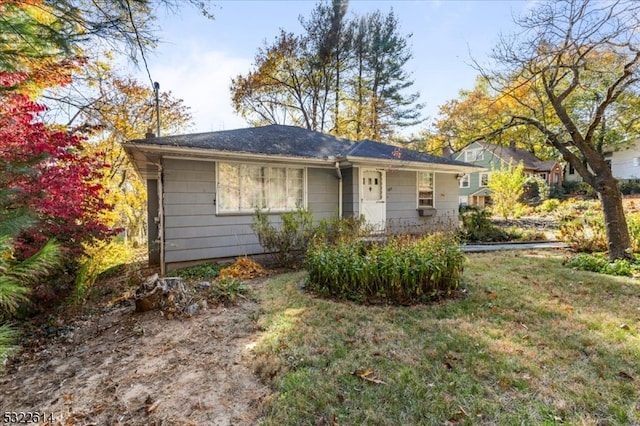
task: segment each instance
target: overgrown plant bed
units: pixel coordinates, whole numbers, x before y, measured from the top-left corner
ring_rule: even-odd
[[[308,272],[307,287],[323,296],[330,296],[360,302],[389,303],[406,305],[431,301],[437,298],[450,295],[458,286],[465,260],[458,239],[449,234],[433,234],[417,239],[409,236],[393,237],[383,242],[356,240],[338,243],[334,245],[322,243],[311,248],[307,253],[305,265]]]

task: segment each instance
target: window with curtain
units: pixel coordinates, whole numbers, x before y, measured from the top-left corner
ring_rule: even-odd
[[[218,213],[230,213],[243,212],[252,213],[256,208],[267,209],[275,211],[291,211],[304,204],[304,168],[252,165],[248,164],[218,163]]]

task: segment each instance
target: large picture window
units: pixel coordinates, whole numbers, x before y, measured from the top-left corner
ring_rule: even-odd
[[[227,163],[218,163],[218,212],[225,213],[245,212],[250,213],[257,208],[279,211],[289,211],[304,206],[304,169],[300,168]]]
[[[432,172],[418,172],[418,208],[434,208],[434,176]]]

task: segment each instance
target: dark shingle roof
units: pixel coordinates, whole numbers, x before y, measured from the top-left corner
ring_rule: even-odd
[[[447,158],[432,155],[412,150],[368,140],[364,140],[357,143],[347,154],[347,156],[360,157],[385,160],[394,160],[411,162],[432,163],[452,165],[460,165],[469,166],[469,164]]]
[[[478,142],[485,150],[493,153],[494,155],[507,162],[512,161],[514,165],[522,162],[525,168],[540,171],[550,171],[556,163],[555,161],[543,161],[539,159],[532,153],[523,149],[507,146],[496,145],[485,142]]]
[[[293,126],[275,125],[212,132],[133,140],[132,143],[178,147],[208,149],[230,152],[305,157],[310,158],[324,158],[339,155],[347,151],[354,145],[353,141]]]
[[[351,156],[361,158],[427,163],[449,165],[470,166],[470,164],[368,140],[357,142],[298,127],[281,125],[268,125],[268,126],[202,133],[132,140],[130,144],[136,144],[187,148],[208,149],[227,152],[322,159],[326,158]]]

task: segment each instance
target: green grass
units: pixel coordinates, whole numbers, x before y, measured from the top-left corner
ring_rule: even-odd
[[[303,425],[326,424],[354,425],[531,424],[640,424],[640,341],[639,334],[640,282],[632,279],[572,270],[562,266],[562,256],[557,253],[527,252],[504,252],[470,255],[462,283],[469,295],[437,304],[408,307],[364,306],[315,298],[300,289],[306,273],[285,274],[271,280],[260,296],[262,309],[257,321],[264,332],[256,347],[255,371],[275,389],[265,406],[264,425]],[[356,369],[370,369],[384,384],[375,384],[353,374]]]

